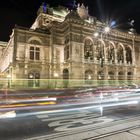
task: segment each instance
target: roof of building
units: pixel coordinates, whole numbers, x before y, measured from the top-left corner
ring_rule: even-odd
[[[66,19],[71,18],[69,19],[74,19],[81,20],[81,18],[77,12],[76,10],[73,10],[68,13],[70,14],[66,14],[68,15],[64,18]]]
[[[6,42],[0,41],[0,46],[2,47],[6,47],[8,43],[9,42]]]

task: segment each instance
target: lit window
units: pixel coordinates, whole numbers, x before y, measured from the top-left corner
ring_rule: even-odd
[[[40,48],[38,47],[30,47],[30,59],[33,60],[40,60]]]

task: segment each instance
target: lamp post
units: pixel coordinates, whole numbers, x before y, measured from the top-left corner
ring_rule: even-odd
[[[88,76],[88,84],[91,84],[91,78],[92,78],[90,74]]]
[[[103,40],[103,34],[106,34],[110,32],[110,28],[111,27],[108,26],[104,27],[101,31],[97,32],[94,33],[94,35],[95,39],[96,38],[100,35],[101,35],[101,43]],[[103,69],[104,63],[104,48],[103,48],[100,53],[100,63],[101,69]],[[103,76],[102,74],[104,73],[101,73],[101,78],[102,80]]]
[[[31,88],[32,87],[36,87],[35,78],[35,73],[30,73],[29,75],[30,83]]]
[[[101,72],[99,76],[101,76],[98,78],[102,80],[101,83],[102,88],[103,86],[103,82],[102,84],[103,80],[104,72],[103,74],[104,61],[105,57],[104,59],[104,48],[105,47],[101,48],[100,53],[100,62]],[[97,38],[100,34],[101,36],[101,43],[103,40],[103,34],[105,33],[106,34],[110,32],[110,27],[106,26],[107,27],[103,28],[103,30],[99,32],[95,32],[94,34],[95,35],[93,36]],[[103,95],[101,90],[100,95],[100,107],[101,117],[103,114],[103,110],[102,103]]]
[[[55,81],[55,89],[57,86],[57,79],[59,75],[57,74],[59,73],[54,73]]]
[[[132,55],[133,59],[132,63],[135,65],[135,47],[134,49],[135,45],[135,35],[136,31],[134,27],[134,22],[136,21],[132,19],[129,23],[130,24],[130,28],[128,32],[129,34],[133,36],[132,39],[132,46],[133,50],[132,48],[133,52],[132,51],[133,57]]]

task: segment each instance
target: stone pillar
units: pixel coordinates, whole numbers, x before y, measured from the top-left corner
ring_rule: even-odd
[[[118,62],[117,57],[117,49],[114,49],[115,55],[115,64],[119,63]]]
[[[133,37],[132,42],[133,43],[132,46],[133,44],[132,49],[132,55],[131,53],[132,57],[132,64],[135,65],[135,41]]]
[[[108,66],[105,66],[104,72],[105,76],[104,78],[105,82],[104,80],[106,87],[108,84]]]
[[[123,50],[124,62],[125,65],[126,63],[126,50]]]
[[[118,66],[117,68],[116,66],[114,75],[115,77],[115,85],[118,85],[119,84],[118,77]]]
[[[127,81],[127,75],[128,77],[127,73],[128,71],[127,70],[127,66],[124,71],[124,80]]]
[[[81,56],[82,58],[81,57],[83,63],[84,61],[84,45],[85,44],[81,45]]]
[[[107,64],[108,62],[107,55],[106,48],[104,48],[104,63]]]
[[[25,48],[25,62],[28,62],[30,53],[30,51],[28,47],[28,45],[26,45]]]
[[[96,87],[98,83],[97,82],[97,74],[98,76],[97,71],[98,73],[97,68],[98,70],[97,65],[96,66],[95,64],[94,68],[93,72],[94,70],[94,75],[93,79],[94,83],[93,83]]]

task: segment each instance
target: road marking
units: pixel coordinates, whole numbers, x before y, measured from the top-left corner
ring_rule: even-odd
[[[46,114],[40,114],[35,116],[40,119],[46,118],[50,117]]]
[[[89,113],[82,113],[80,114],[79,112],[78,114],[74,114],[66,116],[62,116],[53,118],[42,118],[42,121],[55,121],[59,120],[70,119],[75,118],[73,119],[77,118],[90,116],[89,115]],[[99,117],[99,114],[95,113],[97,114],[93,114],[92,112],[91,116],[94,117]]]
[[[110,122],[114,121],[114,119],[106,117],[92,118],[93,117],[89,118],[88,119],[89,115],[88,117],[78,118],[77,119],[75,118],[67,120],[59,120],[52,122],[47,125],[50,127],[55,127],[54,130],[57,131],[68,131],[73,130],[82,129],[86,127],[86,128],[91,126],[91,127],[99,125]]]

